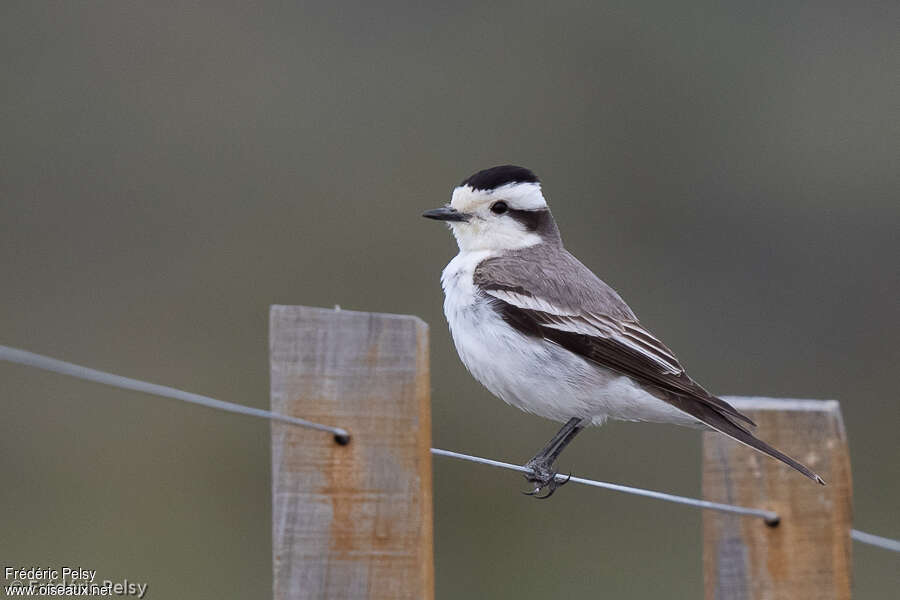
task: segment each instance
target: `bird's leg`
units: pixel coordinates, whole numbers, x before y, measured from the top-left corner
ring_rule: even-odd
[[[556,478],[557,472],[554,465],[559,455],[583,428],[580,424],[583,420],[574,416],[563,426],[544,448],[526,463],[525,467],[531,471],[525,474],[526,480],[535,485],[534,489],[523,493],[542,499],[549,498],[557,489],[568,481],[558,482]],[[547,491],[543,496],[539,495],[546,487]]]

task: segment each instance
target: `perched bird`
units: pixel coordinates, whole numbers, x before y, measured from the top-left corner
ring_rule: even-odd
[[[445,268],[440,279],[445,293],[444,310],[458,354],[470,373],[494,395],[520,409],[564,424],[562,430],[525,465],[530,471],[526,478],[535,487],[527,494],[547,498],[559,487],[554,463],[566,445],[586,426],[603,424],[607,419],[654,422],[711,428],[787,464],[820,484],[825,482],[810,469],[758,439],[747,428],[756,425],[724,400],[710,394],[687,375],[672,351],[645,329],[618,294],[565,249],[536,175],[526,168],[506,165],[479,171],[455,187],[449,205],[423,213],[424,217],[447,222],[459,246],[459,253]]]

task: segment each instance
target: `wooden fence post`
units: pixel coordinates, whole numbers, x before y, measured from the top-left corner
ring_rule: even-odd
[[[433,561],[430,393],[427,325],[417,317],[290,306],[270,307],[271,410],[347,429],[351,437],[349,444],[340,446],[332,435],[272,422],[272,447],[274,599],[278,600],[409,599],[433,599]]]
[[[767,526],[763,520],[707,511],[703,517],[705,599],[711,600],[848,600],[851,595],[851,498],[852,490],[849,455],[839,404],[835,401],[780,400],[760,398],[728,398],[729,402],[756,422],[758,437],[807,465],[822,476],[828,485],[821,487],[782,464],[714,432],[703,433],[703,495],[706,500],[775,510],[781,518],[777,526]]]

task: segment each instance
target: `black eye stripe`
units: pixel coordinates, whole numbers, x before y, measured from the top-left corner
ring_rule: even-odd
[[[549,210],[545,209],[527,210],[509,208],[507,202],[499,199],[490,205],[490,210],[497,215],[508,215],[523,225],[526,230],[533,232],[541,232],[555,230]]]
[[[520,222],[529,231],[543,231],[552,225],[552,220],[547,209],[530,210],[508,209],[508,215]]]

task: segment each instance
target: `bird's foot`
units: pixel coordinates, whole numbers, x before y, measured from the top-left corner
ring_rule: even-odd
[[[538,499],[546,499],[553,495],[558,488],[566,484],[571,477],[570,473],[566,479],[560,481],[557,477],[558,473],[552,462],[535,458],[525,464],[525,468],[531,470],[524,475],[526,480],[535,487],[531,490],[522,492],[523,494],[531,496]]]

